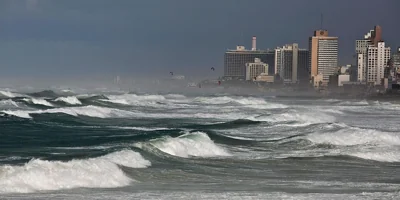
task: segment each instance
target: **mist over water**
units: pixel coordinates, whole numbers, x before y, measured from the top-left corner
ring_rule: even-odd
[[[217,86],[208,88],[186,87],[188,82],[157,79],[128,82],[85,85],[80,87],[70,84],[36,88],[4,87],[0,89],[0,196],[7,198],[30,199],[179,199],[392,199],[398,196],[399,176],[396,172],[400,162],[400,129],[397,125],[397,118],[400,107],[396,102],[373,101],[364,99],[359,100],[297,97],[293,94],[282,97],[277,93],[263,93],[255,89],[243,88],[229,89]]]

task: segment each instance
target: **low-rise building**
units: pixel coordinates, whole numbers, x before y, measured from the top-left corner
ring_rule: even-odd
[[[350,82],[350,75],[348,74],[340,74],[342,75],[338,75],[338,86],[341,87],[342,87],[344,83],[349,82]]]
[[[260,73],[262,74],[258,75],[254,81],[260,82],[273,83],[274,83],[275,79],[276,78],[272,75],[268,75],[268,73]]]
[[[261,59],[257,58],[256,57],[253,63],[246,63],[246,80],[253,80],[262,73],[266,73],[268,76],[268,64],[261,62]]]

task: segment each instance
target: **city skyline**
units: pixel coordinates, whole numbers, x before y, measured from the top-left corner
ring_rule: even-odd
[[[381,1],[381,6],[368,5],[358,0],[350,2],[312,1],[300,1],[279,2],[254,0],[250,2],[235,1],[228,4],[224,1],[181,2],[173,0],[169,1],[147,1],[135,2],[122,0],[117,3],[106,1],[71,1],[59,3],[43,0],[27,0],[25,1],[2,1],[0,7],[0,68],[3,76],[10,77],[23,75],[36,77],[47,76],[70,76],[98,74],[127,74],[168,75],[169,71],[174,71],[180,74],[196,73],[200,76],[209,73],[209,67],[215,67],[216,76],[223,74],[223,61],[221,57],[226,49],[233,49],[238,45],[243,45],[250,49],[252,36],[257,35],[257,49],[272,49],[287,44],[298,43],[300,48],[307,48],[308,38],[315,30],[320,29],[320,14],[324,14],[323,29],[329,30],[330,35],[339,37],[339,65],[355,64],[354,51],[354,42],[365,34],[365,31],[378,24],[383,28],[383,40],[395,50],[400,44],[397,36],[400,28],[392,25],[399,15],[394,8],[400,6],[398,1],[392,0]],[[353,9],[364,10],[374,10],[373,14],[367,12],[353,13]],[[263,12],[263,17],[258,16]]]

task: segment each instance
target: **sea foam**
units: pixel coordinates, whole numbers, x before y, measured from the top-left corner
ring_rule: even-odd
[[[230,156],[231,154],[221,147],[215,144],[208,136],[208,135],[202,132],[195,132],[191,133],[187,133],[178,137],[166,137],[152,140],[148,143],[152,146],[168,154],[175,156],[187,158],[190,157],[211,157]],[[143,143],[139,143],[135,145],[138,147],[143,147]]]
[[[108,108],[104,107],[94,106],[90,105],[92,106],[73,107],[55,108],[43,110],[34,110],[36,111],[22,110],[12,111],[10,110],[0,111],[9,115],[13,115],[22,118],[31,118],[31,114],[55,113],[62,113],[73,116],[80,116],[78,115],[93,117],[101,118],[124,117],[133,116],[133,112],[116,109]]]
[[[54,100],[57,101],[64,102],[71,105],[80,105],[82,104],[80,100],[77,97],[73,96],[68,96],[70,97],[60,97]]]
[[[69,189],[82,187],[89,188],[111,188],[129,185],[133,180],[126,175],[118,166],[119,165],[134,168],[145,168],[151,165],[149,161],[144,159],[139,153],[129,150],[122,150],[122,151],[111,153],[101,157],[93,158],[82,160],[72,160],[67,162],[55,161],[49,161],[34,159],[22,166],[14,166],[8,165],[4,166],[0,166],[0,193],[30,193],[38,191],[52,190]]]
[[[49,107],[54,107],[53,105],[44,99],[34,98],[24,98],[23,100],[29,103],[32,103],[38,105],[43,105]]]

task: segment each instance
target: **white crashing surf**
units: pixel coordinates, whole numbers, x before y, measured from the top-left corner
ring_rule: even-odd
[[[129,105],[147,105],[154,104],[158,101],[164,101],[165,99],[166,98],[160,95],[144,95],[128,94],[124,94],[122,95],[111,95],[107,96],[108,100],[103,100],[101,101],[105,101],[118,104]]]
[[[38,105],[43,105],[49,107],[54,107],[53,105],[44,99],[34,98],[24,98],[23,100],[29,103],[32,103]]]
[[[122,110],[103,107],[95,106],[85,106],[81,107],[75,107],[55,108],[43,110],[35,110],[33,111],[25,110],[9,111],[11,110],[1,111],[4,113],[22,118],[32,118],[31,114],[62,113],[73,116],[84,116],[100,118],[111,118],[115,117],[115,118],[132,116],[134,113],[127,111]]]
[[[398,150],[394,151],[378,151],[380,150],[373,152],[359,152],[349,153],[350,156],[361,158],[367,160],[372,160],[382,162],[400,162],[400,155],[398,154]]]
[[[79,160],[72,160],[67,162],[57,161],[47,161],[36,159],[30,161],[22,166],[14,166],[8,165],[4,166],[0,166],[0,193],[30,193],[40,191],[78,188],[82,187],[87,188],[112,188],[126,186],[130,184],[133,180],[126,175],[117,165],[133,168],[145,168],[151,165],[149,161],[144,159],[139,153],[129,150],[122,150],[122,151],[111,153],[101,157]]]
[[[370,129],[350,128],[346,128],[340,130],[336,132],[332,132],[320,133],[319,132],[310,134],[306,136],[306,139],[316,144],[328,144],[340,146],[367,145],[391,145],[395,146],[400,145],[400,135],[393,133],[387,132],[383,132],[376,130]]]
[[[242,97],[237,97],[233,98],[231,97],[225,96],[223,97],[198,97],[194,99],[194,102],[206,104],[212,104],[216,105],[220,104],[237,103],[235,104],[245,105],[243,106],[259,109],[270,109],[283,108],[287,108],[287,106],[286,105],[268,102],[263,99],[259,98],[249,97],[248,98]]]
[[[4,91],[0,90],[0,97],[3,97],[12,98],[26,96],[24,95],[13,92],[6,90],[8,91]]]
[[[9,99],[5,100],[1,100],[0,103],[0,107],[19,107],[18,103],[14,102],[12,99]]]
[[[166,153],[171,155],[185,158],[192,157],[213,157],[230,156],[231,154],[221,147],[215,144],[208,136],[208,135],[202,132],[195,132],[191,133],[187,133],[178,137],[172,138],[174,137],[166,137],[149,141],[150,145]],[[143,147],[144,143],[139,143],[134,146]]]
[[[140,127],[125,127],[115,126],[113,126],[109,128],[112,128],[126,130],[131,130],[146,131],[144,132],[151,131],[155,131],[166,130],[170,130],[170,128],[156,128]]]
[[[335,132],[317,133],[308,134],[305,138],[315,144],[324,144],[335,145],[336,147],[326,151],[330,152],[323,155],[341,155],[357,157],[362,159],[383,162],[400,162],[400,155],[397,153],[400,148],[400,136],[396,133],[378,131],[378,130],[348,127]]]
[[[68,104],[71,105],[82,105],[81,101],[76,97],[74,96],[70,96],[68,97],[60,97],[54,100],[55,101],[63,102]]]
[[[305,125],[321,123],[332,123],[336,121],[335,117],[322,112],[318,113],[313,113],[303,112],[299,113],[295,110],[291,110],[285,113],[277,114],[265,116],[262,116],[247,118],[253,121],[263,121],[275,123],[279,123],[296,122],[302,123]]]

